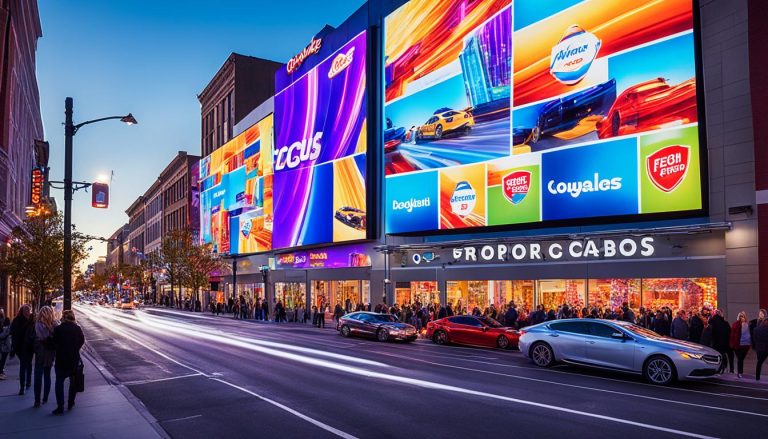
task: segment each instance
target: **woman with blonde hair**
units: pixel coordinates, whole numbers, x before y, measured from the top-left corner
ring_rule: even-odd
[[[40,407],[41,403],[41,389],[42,391],[42,404],[48,403],[47,402],[51,387],[51,371],[54,361],[55,355],[55,351],[53,343],[53,332],[58,323],[55,319],[55,315],[53,309],[49,306],[45,306],[40,309],[34,326],[35,332],[34,349],[35,353],[34,376],[34,394],[35,398],[34,407]]]
[[[731,328],[730,341],[730,345],[737,357],[737,374],[738,378],[743,378],[744,360],[752,344],[751,335],[746,312],[743,311],[738,314],[737,320],[733,324]]]

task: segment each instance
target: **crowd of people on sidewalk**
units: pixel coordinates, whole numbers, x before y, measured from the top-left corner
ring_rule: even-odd
[[[30,305],[24,303],[12,321],[6,316],[4,310],[0,308],[0,353],[0,380],[6,380],[5,367],[7,359],[17,357],[19,362],[19,376],[20,388],[18,395],[23,396],[27,393],[34,384],[33,391],[35,408],[47,403],[51,388],[51,370],[55,371],[55,382],[54,387],[57,406],[52,414],[64,414],[64,383],[69,378],[67,409],[71,410],[74,406],[77,392],[82,390],[82,363],[79,352],[85,341],[83,332],[77,323],[74,312],[70,309],[62,312],[61,321],[57,320],[53,308],[49,305],[43,306],[35,313]]]

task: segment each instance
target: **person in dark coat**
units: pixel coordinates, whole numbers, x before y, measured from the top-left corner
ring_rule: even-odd
[[[51,369],[54,363],[55,353],[53,343],[53,332],[58,323],[55,319],[54,310],[49,306],[43,306],[39,312],[34,327],[35,332],[34,349],[35,353],[34,370],[34,394],[35,398],[34,407],[40,407],[41,403],[41,392],[42,394],[42,404],[48,403],[47,402],[51,386]]]
[[[709,326],[711,327],[712,348],[719,352],[723,358],[723,359],[719,373],[724,373],[727,365],[730,373],[733,373],[735,364],[734,363],[734,356],[733,352],[730,348],[730,338],[731,328],[727,321],[723,318],[721,310],[716,310],[714,315],[710,320]]]
[[[505,315],[506,325],[509,327],[514,327],[517,325],[517,321],[519,316],[517,309],[516,304],[512,301]]]
[[[20,369],[19,373],[20,381],[20,388],[19,395],[24,395],[26,389],[30,389],[32,382],[32,362],[34,354],[34,340],[35,336],[34,327],[34,320],[30,305],[24,303],[19,310],[11,325],[11,331],[12,345],[11,358],[15,355],[19,357]]]
[[[690,331],[688,322],[686,318],[686,313],[684,310],[680,310],[675,318],[672,322],[670,332],[671,337],[681,340],[689,340]]]
[[[753,331],[753,335],[752,339],[757,356],[756,373],[756,380],[760,381],[762,367],[768,356],[768,319],[763,319],[760,324],[755,327]]]
[[[3,308],[0,308],[0,380],[6,380],[5,370],[4,368],[8,357],[12,349],[10,330],[11,321],[5,316],[5,312]]]
[[[544,306],[540,304],[537,307],[536,311],[531,315],[531,324],[534,325],[544,322],[546,319],[546,314],[544,310]]]
[[[698,312],[694,310],[690,319],[689,324],[689,341],[696,343],[701,343],[702,334],[705,327],[704,322]]]
[[[68,410],[72,409],[75,403],[76,389],[73,385],[72,379],[80,361],[80,350],[85,343],[84,335],[81,328],[77,325],[74,312],[71,310],[65,310],[62,314],[62,322],[54,329],[53,336],[53,340],[56,353],[55,357],[55,371],[56,375],[55,386],[55,391],[57,403],[57,407],[52,414],[62,414],[64,410],[64,383],[66,379],[70,379],[68,395]]]

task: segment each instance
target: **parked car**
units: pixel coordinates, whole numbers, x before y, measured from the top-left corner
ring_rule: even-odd
[[[519,332],[512,328],[505,327],[495,320],[487,317],[478,317],[467,315],[442,318],[427,324],[426,336],[437,344],[446,344],[451,343],[490,347],[496,347],[504,349],[518,346]]]
[[[394,127],[391,119],[387,118],[386,121],[387,126],[384,132],[384,147],[385,153],[393,152],[399,145],[405,141],[408,136],[407,130],[403,127]]]
[[[611,79],[605,82],[570,95],[549,101],[539,109],[536,124],[531,133],[530,142],[535,143],[545,136],[572,129],[583,119],[588,116],[605,114],[616,98],[616,79]]]
[[[417,133],[417,139],[420,140],[425,138],[429,138],[437,140],[442,139],[445,135],[459,133],[468,134],[474,125],[474,117],[469,109],[463,110],[454,110],[447,108],[440,108],[425,123],[418,128]]]
[[[674,86],[669,85],[665,78],[657,78],[629,87],[619,95],[603,119],[598,122],[596,127],[599,139],[606,138],[646,131],[698,121],[695,77]]]
[[[383,342],[391,340],[403,340],[409,342],[416,340],[418,335],[415,327],[409,324],[401,323],[394,315],[368,312],[355,312],[345,315],[340,318],[337,324],[337,329],[343,337],[358,336],[374,338]]]
[[[565,319],[546,322],[522,329],[519,346],[522,352],[540,367],[547,367],[560,362],[631,373],[642,374],[651,384],[668,385],[678,379],[692,379],[710,377],[717,374],[721,360],[717,351],[704,346],[659,335],[652,331],[627,322],[608,320],[580,319]]]

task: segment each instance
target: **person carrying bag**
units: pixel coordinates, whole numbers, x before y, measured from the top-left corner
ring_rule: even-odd
[[[84,390],[84,378],[79,384],[78,382],[83,376],[82,361],[80,357],[80,351],[85,341],[82,329],[77,325],[74,312],[66,309],[62,314],[62,323],[54,329],[53,339],[56,352],[55,369],[56,374],[55,389],[57,407],[52,413],[58,415],[64,413],[64,380],[70,379],[68,398],[68,410],[72,409],[75,403],[76,392]]]

